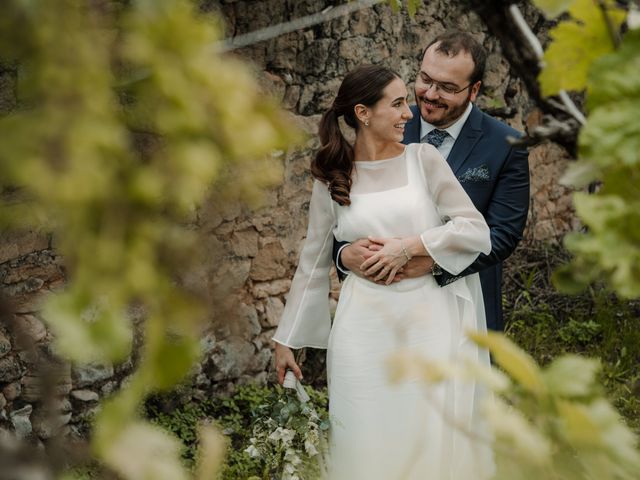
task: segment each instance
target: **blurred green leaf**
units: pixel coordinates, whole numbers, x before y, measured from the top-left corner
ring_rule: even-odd
[[[520,412],[511,408],[501,400],[489,398],[483,406],[483,412],[492,431],[499,441],[512,447],[512,454],[519,458],[526,458],[528,462],[538,465],[548,464],[551,459],[552,445],[542,432],[538,431]]]
[[[489,350],[498,365],[503,369],[518,383],[531,392],[537,395],[545,394],[546,388],[539,368],[531,356],[520,349],[510,340],[506,337],[496,332],[489,332],[485,334],[475,333],[469,333],[470,338],[479,345]]]
[[[256,200],[262,188],[281,182],[283,159],[272,152],[282,152],[302,137],[272,99],[258,88],[253,70],[244,63],[219,54],[212,48],[220,39],[223,24],[217,17],[203,14],[191,0],[137,0],[121,2],[42,1],[8,0],[0,17],[0,58],[17,70],[18,107],[0,119],[0,177],[3,186],[21,194],[3,197],[2,219],[12,227],[51,229],[56,251],[64,258],[67,285],[47,298],[42,312],[56,337],[57,351],[75,362],[124,360],[131,352],[134,322],[141,330],[144,342],[137,367],[118,394],[104,403],[96,421],[93,443],[96,456],[127,479],[186,478],[175,443],[137,420],[137,406],[148,393],[172,386],[187,374],[198,354],[198,340],[206,314],[203,293],[185,279],[185,271],[206,261],[193,226],[197,211],[209,195],[234,192],[234,199]],[[214,460],[203,458],[207,472],[212,472]],[[207,252],[207,262],[216,253]]]
[[[548,96],[557,94],[562,90],[583,90],[586,86],[589,69],[594,60],[614,50],[614,44],[608,24],[598,3],[591,0],[574,0],[569,9],[571,19],[562,21],[550,31],[552,41],[544,55],[545,65],[538,78],[540,83],[543,95]],[[623,9],[617,7],[612,0],[607,0],[603,3],[614,30],[618,30],[625,17],[626,13]]]
[[[585,397],[594,394],[594,390],[596,383],[596,375],[600,368],[600,362],[595,359],[589,359],[575,355],[565,355],[555,360],[544,370],[543,375],[545,383],[550,393],[558,396],[567,398],[578,397]]]
[[[147,423],[135,422],[127,425],[104,451],[104,458],[123,478],[133,480],[143,479],[166,480],[186,480],[190,477],[181,462],[179,456],[181,445],[177,439],[170,436],[160,428]]]

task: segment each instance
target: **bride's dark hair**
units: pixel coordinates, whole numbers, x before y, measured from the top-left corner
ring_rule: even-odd
[[[349,196],[352,181],[351,176],[354,158],[354,150],[344,137],[340,129],[338,119],[342,115],[346,124],[357,131],[360,127],[354,109],[356,105],[360,104],[371,107],[382,98],[384,89],[396,78],[400,78],[397,73],[386,67],[374,65],[363,65],[357,67],[346,75],[341,84],[337,96],[332,105],[322,116],[319,126],[319,135],[321,147],[311,164],[311,171],[314,177],[328,185],[332,199],[341,205],[351,205]]]

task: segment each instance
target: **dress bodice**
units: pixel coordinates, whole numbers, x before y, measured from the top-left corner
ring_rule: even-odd
[[[334,228],[334,235],[338,241],[351,241],[371,235],[385,237],[402,237],[420,234],[429,228],[442,224],[435,204],[424,182],[418,156],[413,153],[413,147],[407,147],[400,156],[384,160],[355,162],[352,187],[350,196],[351,206],[336,206],[336,224]],[[384,188],[389,184],[392,188]]]
[[[489,253],[491,246],[488,226],[463,189],[446,162],[433,146],[426,144],[409,144],[401,156],[386,160],[370,162],[356,162],[350,206],[340,206],[333,201],[326,185],[315,180],[309,207],[309,223],[305,242],[287,300],[274,340],[282,344],[295,348],[306,347],[326,348],[331,326],[328,297],[330,286],[329,272],[332,264],[333,239],[352,241],[370,236],[399,237],[419,235],[427,253],[446,271],[457,274],[473,262],[480,252]],[[413,287],[420,279],[413,279],[386,287],[400,290]]]

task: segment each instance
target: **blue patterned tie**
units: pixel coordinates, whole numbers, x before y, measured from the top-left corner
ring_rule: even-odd
[[[438,129],[432,129],[428,134],[423,137],[422,142],[426,142],[433,145],[434,147],[439,148],[443,142],[449,135],[447,131]]]

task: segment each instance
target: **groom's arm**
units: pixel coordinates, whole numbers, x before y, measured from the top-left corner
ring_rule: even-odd
[[[529,179],[528,152],[523,149],[512,148],[496,183],[493,194],[484,215],[490,231],[492,250],[488,255],[481,254],[470,266],[458,275],[453,275],[445,271],[435,277],[438,283],[443,286],[467,275],[472,274],[499,263],[506,259],[515,249],[522,237],[527,217],[529,205]]]
[[[338,277],[340,281],[344,280],[349,270],[342,264],[340,256],[344,248],[351,244],[348,242],[339,242],[334,236],[333,241],[333,259],[335,264]]]
[[[373,279],[365,275],[360,269],[361,264],[370,257],[375,254],[376,248],[374,244],[367,238],[362,238],[352,242],[339,242],[334,237],[333,250],[333,257],[339,279],[343,280],[349,273],[353,273],[359,276],[367,279],[373,281]]]

